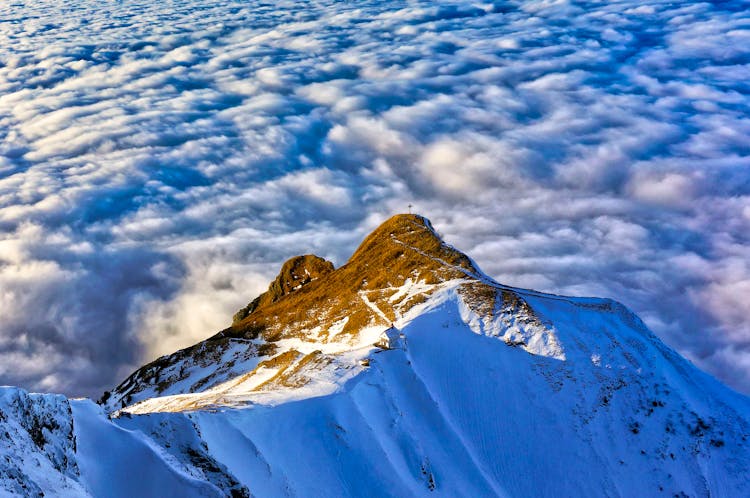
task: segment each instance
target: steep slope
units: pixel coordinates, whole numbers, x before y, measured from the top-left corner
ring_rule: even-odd
[[[528,353],[476,332],[466,323],[470,314],[450,292],[434,307],[422,313],[404,328],[407,350],[387,350],[372,355],[370,367],[334,394],[271,407],[193,414],[211,451],[219,452],[235,474],[255,484],[261,496],[279,496],[286,488],[301,496],[605,496],[748,496],[748,402],[694,369],[639,328],[631,329],[631,316],[617,306],[603,314],[598,310],[580,311],[575,303],[561,301],[551,313],[579,313],[574,319],[560,321],[560,333],[574,339],[579,320],[592,321],[588,332],[599,329],[602,336],[588,341],[587,351],[564,361]],[[256,470],[262,461],[272,470],[267,475]],[[256,461],[234,457],[247,453],[259,455]],[[609,336],[619,337],[617,346]]]
[[[400,321],[408,311],[447,284],[463,283],[479,307],[484,300],[488,309],[494,308],[495,290],[482,283],[484,279],[468,257],[443,242],[426,219],[417,215],[397,215],[385,222],[366,238],[347,263],[337,270],[320,258],[308,256],[294,258],[284,264],[281,272],[267,291],[237,313],[231,326],[203,342],[158,359],[135,372],[103,400],[109,409],[119,409],[145,399],[160,396],[207,391],[213,389],[226,395],[226,382],[244,374],[243,389],[257,389],[276,374],[287,374],[273,380],[301,388],[302,379],[288,380],[300,364],[336,363],[339,353],[371,345],[384,327]],[[196,408],[191,403],[185,408]]]
[[[236,313],[233,318],[233,323],[239,323],[256,310],[274,303],[283,297],[299,289],[303,286],[333,271],[334,267],[332,263],[314,255],[303,255],[292,258],[284,263],[279,274],[269,287],[268,291],[262,294]]]
[[[468,257],[443,242],[424,217],[399,214],[369,235],[346,264],[339,269],[312,255],[288,261],[267,291],[248,305],[229,328],[200,343],[140,368],[110,395],[101,409],[89,401],[5,390],[0,397],[0,435],[7,429],[2,485],[13,496],[58,489],[66,496],[281,496],[479,496],[750,497],[750,399],[728,389],[668,348],[622,305],[609,299],[565,297],[506,287],[487,278]],[[384,349],[372,345],[391,324],[392,347]],[[135,482],[127,476],[145,476]]]
[[[49,395],[29,394],[19,388],[0,387],[0,484],[0,493],[21,496],[41,496],[56,488],[60,493],[81,494],[86,493],[76,480],[80,475],[80,470],[75,460],[76,442],[73,428],[70,404],[63,395]]]
[[[199,438],[194,425],[177,420],[161,424],[157,436],[149,432],[147,424],[141,423],[138,430],[128,430],[109,420],[100,407],[89,400],[69,400],[60,395],[44,394],[30,394],[18,388],[0,386],[0,496],[37,497],[175,497],[249,497],[247,488],[234,479],[224,466],[208,454],[206,444]]]
[[[565,360],[530,353],[497,340],[491,321],[484,327],[453,287],[434,295],[403,328],[406,348],[370,351],[370,366],[344,382],[336,392],[279,403],[257,403],[238,409],[216,408],[176,413],[149,413],[108,420],[88,401],[72,401],[72,418],[60,427],[73,427],[78,444],[71,457],[81,474],[67,481],[73,497],[91,489],[93,496],[162,496],[161,491],[175,489],[173,496],[379,496],[434,496],[457,497],[496,496],[580,496],[647,497],[651,496],[742,497],[750,493],[749,401],[702,373],[660,343],[627,310],[613,303],[529,297],[530,305],[553,322],[567,353]],[[65,477],[65,466],[51,474]],[[130,483],[134,471],[144,477]],[[39,458],[33,447],[24,449]]]

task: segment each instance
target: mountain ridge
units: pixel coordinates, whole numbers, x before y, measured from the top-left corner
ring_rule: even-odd
[[[487,277],[469,257],[445,243],[424,217],[400,214],[380,225],[339,269],[310,254],[288,260],[265,293],[249,303],[246,316],[204,341],[159,359],[137,370],[99,405],[52,395],[30,395],[16,388],[0,388],[0,440],[5,433],[14,443],[0,447],[0,489],[19,497],[31,490],[53,495],[62,488],[72,496],[246,497],[253,496],[466,496],[614,497],[651,496],[750,496],[750,399],[717,382],[665,345],[627,307],[610,299],[565,297],[504,286]]]
[[[398,214],[384,221],[365,238],[345,264],[338,268],[314,255],[297,256],[287,260],[267,290],[237,313],[231,325],[205,340],[143,366],[101,400],[108,411],[191,410],[218,405],[240,406],[268,391],[298,389],[316,383],[315,376],[326,370],[336,369],[355,372],[380,333],[389,326],[405,324],[435,297],[450,292],[460,301],[475,332],[499,338],[507,345],[520,348],[530,353],[565,360],[566,352],[552,323],[530,305],[530,299],[555,300],[571,304],[574,308],[589,309],[602,313],[618,313],[637,331],[656,338],[626,306],[610,299],[566,297],[504,286],[485,275],[469,257],[444,241],[427,218],[416,214]],[[335,385],[342,381],[332,374],[324,383]],[[308,279],[301,279],[309,267],[313,270]]]
[[[134,395],[152,383],[160,384],[159,373],[186,357],[206,357],[205,363],[215,359],[235,341],[247,341],[247,350],[243,356],[245,360],[255,356],[272,358],[276,350],[275,343],[288,336],[320,327],[330,331],[334,324],[341,324],[340,336],[355,335],[364,328],[375,326],[385,327],[399,320],[402,314],[421,302],[443,282],[468,278],[476,289],[467,288],[466,293],[473,292],[476,305],[481,302],[482,287],[488,280],[467,256],[444,242],[436,232],[427,218],[413,214],[399,214],[388,219],[367,236],[344,265],[337,269],[330,263],[314,255],[296,256],[285,262],[279,274],[270,285],[268,291],[259,296],[236,314],[230,326],[205,340],[170,355],[166,355],[140,368],[102,400],[112,410],[118,402],[121,408],[135,399]],[[397,288],[418,283],[423,287],[405,302],[391,300]],[[295,281],[294,267],[300,272],[296,280],[307,270],[312,269],[311,278],[294,289],[289,283]],[[211,386],[211,381],[190,385],[192,391]],[[314,342],[330,340],[327,335],[310,338]],[[483,289],[488,296],[495,292]]]

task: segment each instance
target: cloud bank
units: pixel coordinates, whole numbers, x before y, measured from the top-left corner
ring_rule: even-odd
[[[487,273],[506,284],[559,293],[613,297],[633,308],[662,339],[704,369],[741,391],[750,393],[750,17],[742,2],[540,1],[478,2],[274,2],[189,0],[181,3],[41,1],[0,5],[0,329],[0,383],[96,397],[144,361],[200,340],[227,324],[233,312],[263,290],[286,257],[311,251],[343,264],[362,237],[386,217],[414,204],[450,242],[472,255]]]

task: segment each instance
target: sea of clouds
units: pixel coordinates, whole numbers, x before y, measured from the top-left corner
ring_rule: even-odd
[[[342,265],[365,234],[390,215],[414,205],[452,243],[474,257],[487,274],[506,284],[559,293],[613,297],[636,310],[662,339],[704,369],[743,392],[750,392],[750,3],[741,1],[688,2],[527,0],[502,2],[149,0],[37,0],[0,3],[0,383],[96,397],[145,361],[198,341],[227,325],[235,311],[264,289],[286,257],[311,251]]]

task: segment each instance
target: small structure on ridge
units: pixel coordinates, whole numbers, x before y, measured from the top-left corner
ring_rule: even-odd
[[[378,340],[375,345],[383,349],[405,349],[405,337],[392,323],[390,327],[382,332]]]

